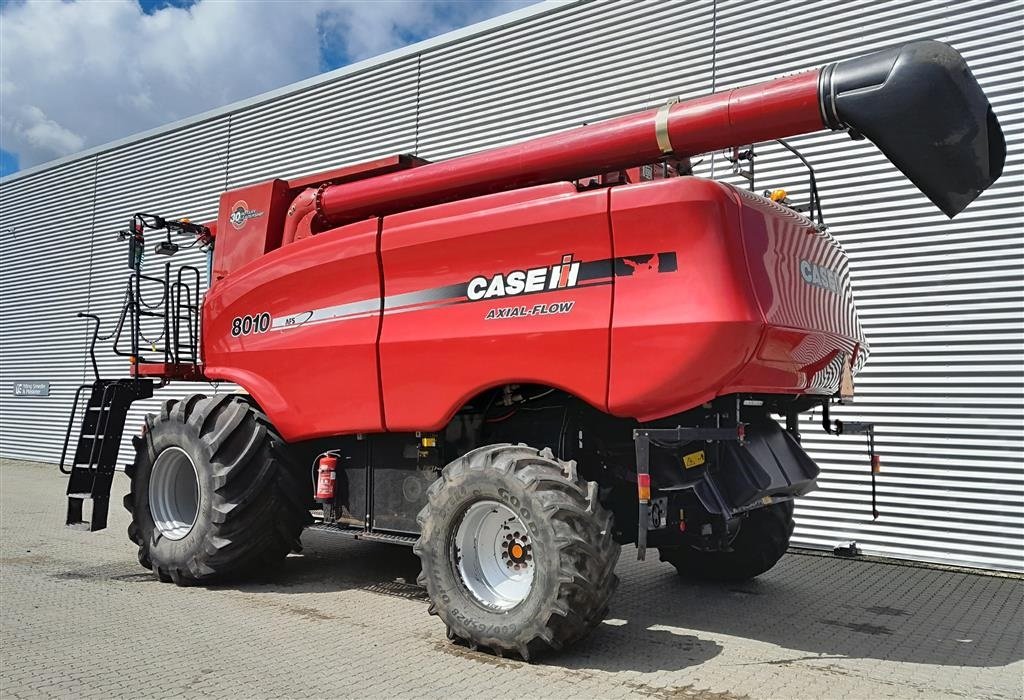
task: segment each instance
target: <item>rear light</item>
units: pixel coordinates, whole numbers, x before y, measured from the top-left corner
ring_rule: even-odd
[[[640,502],[644,503],[649,502],[651,497],[650,478],[650,474],[638,474],[637,482],[638,490],[638,497]]]

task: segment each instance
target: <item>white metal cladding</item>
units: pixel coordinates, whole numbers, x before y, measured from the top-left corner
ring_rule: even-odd
[[[992,100],[1007,135],[1009,155],[1003,178],[953,222],[947,220],[869,144],[832,133],[791,139],[816,166],[830,230],[849,252],[860,313],[874,352],[858,383],[858,403],[834,415],[877,421],[884,468],[879,478],[879,521],[869,519],[869,477],[861,438],[827,438],[810,419],[804,425],[805,444],[822,465],[821,488],[798,505],[795,543],[822,548],[853,539],[869,553],[1002,569],[1024,570],[1024,392],[1021,385],[1024,229],[1021,84],[1024,70],[1019,4],[991,2],[781,2],[756,11],[740,0],[624,1],[541,6],[345,70],[141,138],[3,180],[0,194],[0,452],[7,456],[55,460],[72,389],[87,376],[83,355],[85,328],[73,313],[87,306],[113,323],[127,274],[125,249],[112,236],[136,210],[212,220],[221,191],[271,177],[289,177],[402,151],[438,160],[658,105],[671,96],[689,97],[776,76],[915,38],[944,39],[963,52]],[[797,201],[806,199],[806,175],[795,159],[776,145],[758,148],[758,188],[784,186]],[[51,380],[51,398],[12,398],[13,381]],[[123,363],[104,350],[100,368],[111,376],[123,372]],[[705,157],[698,172],[728,174],[728,163]],[[194,249],[173,258],[205,269],[205,259]],[[142,410],[155,410],[156,399],[132,412],[126,432],[133,432]],[[179,384],[159,393],[173,399],[195,388]]]
[[[75,387],[82,383],[84,367],[83,344],[85,325],[74,317],[88,295],[90,246],[93,233],[92,209],[96,166],[94,159],[85,159],[7,183],[0,190],[0,455],[54,461],[57,456]],[[49,397],[14,397],[14,383],[24,381],[50,382]]]
[[[237,187],[274,177],[285,178],[328,169],[393,153],[415,151],[418,57],[410,56],[351,75],[345,79],[299,92],[231,115],[231,143],[228,172],[228,187]]]
[[[694,96],[710,91],[712,79],[712,2],[669,3],[657,0],[593,3],[520,22],[425,54],[421,65],[419,143],[420,153],[431,160],[450,157],[660,105],[671,95]]]

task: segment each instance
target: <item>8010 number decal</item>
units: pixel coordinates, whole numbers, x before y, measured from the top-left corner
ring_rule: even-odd
[[[233,318],[231,328],[231,335],[234,337],[267,332],[271,326],[271,317],[269,313],[265,312],[253,315],[247,315]]]

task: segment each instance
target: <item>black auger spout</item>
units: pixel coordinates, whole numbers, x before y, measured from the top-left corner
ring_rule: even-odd
[[[960,53],[947,44],[935,41],[914,41],[898,47],[825,66],[820,75],[821,110],[827,124],[834,129],[848,128],[870,140],[939,208],[952,219],[1001,175],[1006,153],[1005,137],[989,102]]]

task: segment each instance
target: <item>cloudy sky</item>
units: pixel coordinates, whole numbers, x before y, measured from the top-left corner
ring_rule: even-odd
[[[245,98],[531,4],[531,0],[0,0],[0,176]]]

